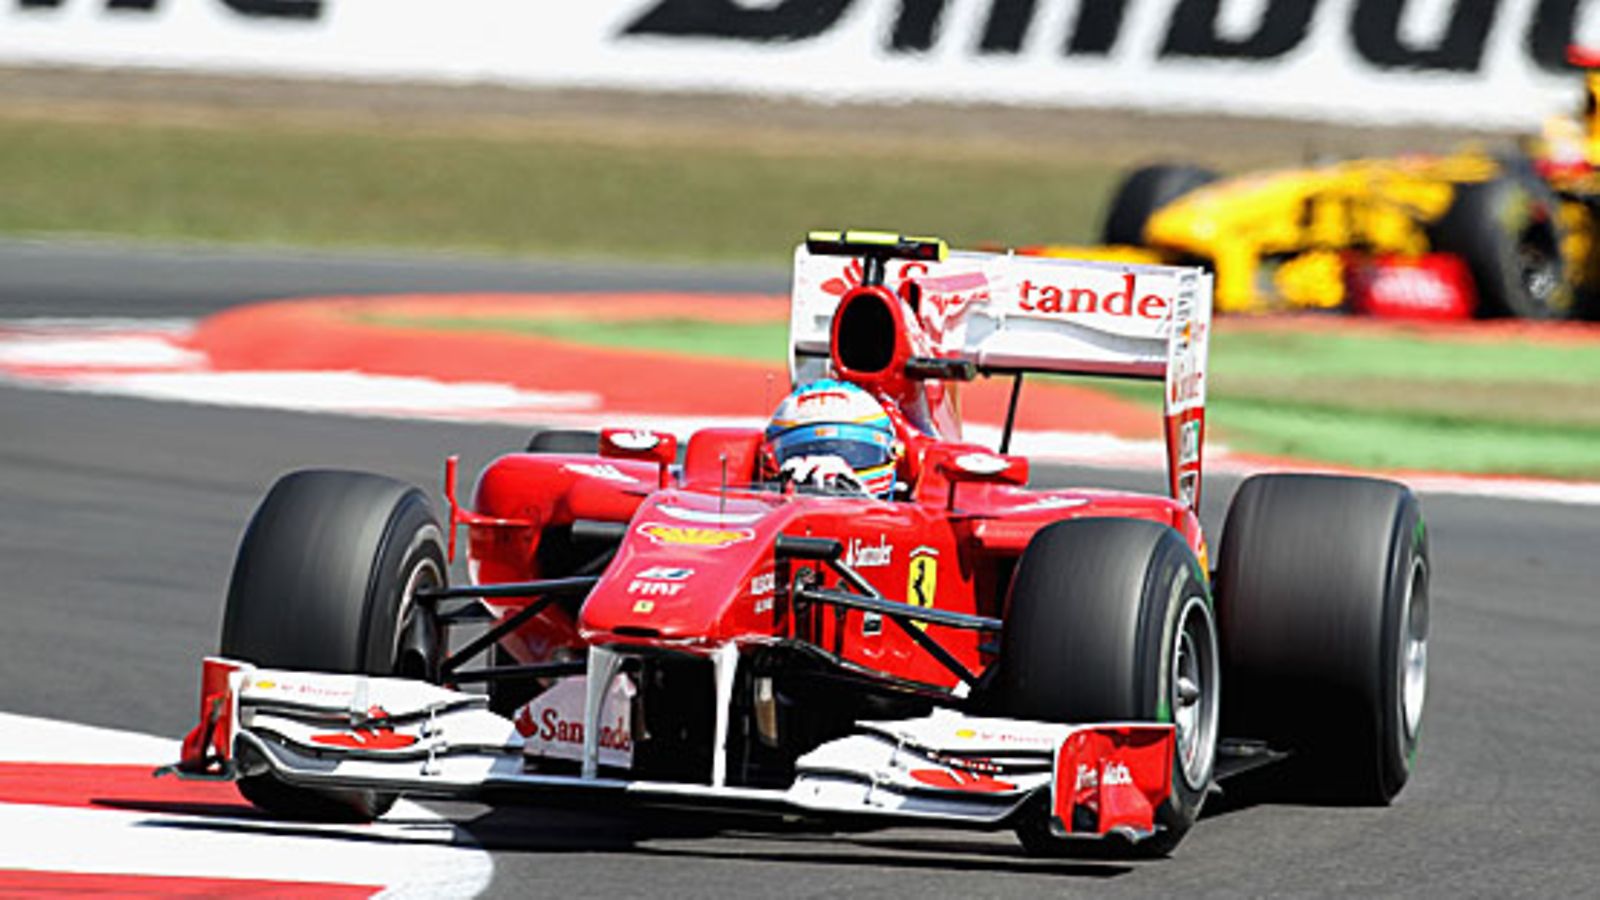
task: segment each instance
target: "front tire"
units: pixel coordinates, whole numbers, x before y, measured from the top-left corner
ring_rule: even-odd
[[[1219,730],[1221,673],[1215,620],[1204,574],[1185,541],[1171,527],[1132,519],[1086,519],[1056,523],[1036,533],[1019,562],[1008,600],[997,689],[1004,713],[1015,718],[1065,723],[1152,721],[1174,723],[1177,733],[1172,795],[1156,812],[1157,834],[1128,848],[1137,856],[1169,854],[1194,823],[1212,781]],[[1064,843],[1049,832],[1047,817],[1034,815],[1018,827],[1019,837],[1030,852],[1058,853]]]
[[[416,488],[385,477],[358,472],[317,470],[294,472],[279,479],[259,505],[242,538],[227,596],[220,646],[221,655],[272,668],[436,678],[443,645],[438,623],[413,599],[418,590],[447,584],[447,568],[441,528],[424,495]],[[317,791],[292,787],[263,772],[239,778],[238,789],[251,802],[275,815],[312,820],[367,820],[383,815],[395,797],[368,791]]]
[[[1406,783],[1415,764],[1427,685],[1430,568],[1426,530],[1418,501],[1405,486],[1375,479],[1309,475],[1264,475],[1246,480],[1232,501],[1223,536],[1217,576],[1219,618],[1230,697],[1224,729],[1231,735],[1263,739],[1294,753],[1278,774],[1278,784],[1291,796],[1328,802],[1382,805],[1390,802]]]

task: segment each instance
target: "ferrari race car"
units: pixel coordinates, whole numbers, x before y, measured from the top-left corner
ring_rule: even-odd
[[[1379,316],[1433,319],[1513,316],[1527,318],[1600,318],[1600,173],[1600,55],[1573,49],[1568,58],[1586,71],[1586,104],[1579,116],[1554,118],[1524,150],[1496,155],[1474,147],[1451,155],[1358,160],[1225,177],[1194,165],[1153,165],[1131,171],[1112,195],[1102,229],[1101,248],[1042,245],[1025,251],[1054,256],[1205,265],[1216,273],[1216,308],[1224,313],[1304,309],[1334,309]]]
[[[1388,803],[1414,766],[1426,685],[1429,553],[1419,502],[1400,484],[1359,478],[1271,475],[1248,480],[1233,502],[1215,566],[1199,517],[1211,281],[1201,270],[947,251],[942,241],[868,232],[814,233],[796,253],[791,326],[791,376],[801,386],[823,379],[875,397],[893,430],[893,478],[881,495],[782,477],[762,429],[706,428],[687,437],[627,428],[543,433],[482,471],[470,510],[457,501],[455,459],[446,462],[442,521],[419,489],[375,474],[319,470],[287,474],[266,495],[244,533],[227,595],[219,654],[203,662],[200,720],[171,770],[184,777],[232,779],[259,808],[290,817],[377,817],[397,796],[713,808],[825,821],[1014,830],[1028,849],[1052,853],[1081,840],[1136,854],[1166,854],[1181,840],[1220,781],[1271,764],[1293,788],[1356,803]],[[1168,496],[1088,488],[1029,490],[1029,461],[1009,453],[1010,422],[994,448],[963,441],[957,396],[963,382],[986,375],[1014,378],[1012,411],[1027,372],[1117,376],[1164,381]],[[448,580],[462,528],[471,583]]]

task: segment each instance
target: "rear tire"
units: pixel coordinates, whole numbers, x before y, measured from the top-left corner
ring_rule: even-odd
[[[1507,162],[1500,174],[1486,182],[1458,184],[1452,206],[1431,230],[1434,249],[1460,256],[1471,272],[1478,297],[1478,317],[1516,317],[1530,319],[1564,318],[1573,315],[1574,299],[1561,250],[1563,231],[1560,221],[1560,201],[1551,188],[1522,162]]]
[[[1152,721],[1174,723],[1178,729],[1178,752],[1174,755],[1173,795],[1155,814],[1161,829],[1152,837],[1127,847],[1132,856],[1167,855],[1193,825],[1212,780],[1219,729],[1220,665],[1215,621],[1204,575],[1186,543],[1174,529],[1147,521],[1109,518],[1065,521],[1047,527],[1035,534],[1019,562],[1008,601],[997,689],[1003,713],[1015,718],[1065,723]],[[1032,815],[1018,827],[1018,836],[1031,853],[1058,853],[1068,844],[1050,833],[1046,815]]]
[[[1311,475],[1264,475],[1246,480],[1232,501],[1223,536],[1217,579],[1218,613],[1230,697],[1223,727],[1227,734],[1266,740],[1295,754],[1277,774],[1277,785],[1296,798],[1343,803],[1386,805],[1404,786],[1415,763],[1426,693],[1429,561],[1427,538],[1419,503],[1405,486],[1373,479]]]
[[[1218,176],[1210,170],[1186,165],[1152,165],[1134,170],[1120,184],[1108,205],[1102,233],[1102,244],[1146,246],[1144,232],[1149,219],[1158,210],[1197,188],[1216,180]]]
[[[312,470],[292,473],[280,479],[261,502],[243,535],[229,588],[220,643],[221,655],[273,668],[436,678],[443,645],[438,623],[411,599],[418,589],[445,585],[448,579],[442,531],[424,495],[414,487],[380,476],[356,472]],[[261,808],[281,816],[315,820],[366,821],[381,815],[394,803],[394,796],[367,791],[317,791],[289,786],[266,774],[246,775],[237,782],[241,794]]]

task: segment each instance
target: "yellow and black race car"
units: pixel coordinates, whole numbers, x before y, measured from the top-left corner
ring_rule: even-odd
[[[1600,55],[1574,50],[1568,58],[1586,71],[1586,108],[1577,117],[1555,119],[1514,153],[1496,154],[1474,147],[1450,155],[1358,160],[1226,177],[1190,165],[1153,165],[1130,172],[1113,195],[1103,224],[1102,245],[1087,255],[1140,262],[1201,262],[1215,269],[1217,310],[1225,312],[1259,312],[1289,309],[1336,309],[1377,314],[1434,317],[1600,318],[1600,113]],[[1047,245],[1023,251],[1053,256],[1084,256],[1086,248]]]

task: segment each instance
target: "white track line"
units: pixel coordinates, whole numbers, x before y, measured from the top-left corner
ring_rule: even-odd
[[[461,830],[420,804],[401,801],[382,821],[369,826],[329,826],[112,809],[45,806],[0,802],[0,869],[116,875],[249,879],[285,882],[317,882],[385,886],[384,896],[472,897],[488,887],[492,874],[492,859]],[[114,764],[154,767],[177,759],[178,742],[146,735],[0,712],[0,771],[9,763],[53,763],[85,766],[86,778],[93,779],[92,766]]]
[[[276,372],[172,372],[71,375],[70,387],[90,393],[130,395],[149,399],[221,405],[404,417],[427,413],[491,416],[481,421],[496,421],[494,414],[509,410],[551,413],[600,410],[600,397],[594,393],[530,391],[495,382],[445,382],[419,377],[378,375],[346,371],[280,371]]]

